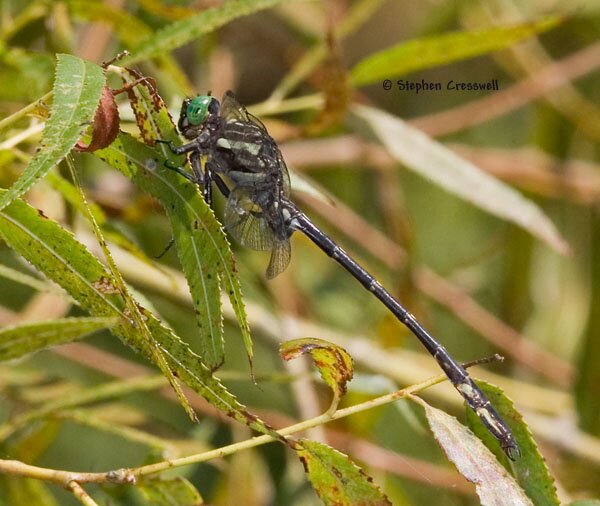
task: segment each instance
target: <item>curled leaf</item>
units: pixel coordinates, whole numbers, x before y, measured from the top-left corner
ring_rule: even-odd
[[[353,378],[353,360],[346,350],[334,344],[324,340],[315,338],[301,338],[282,343],[279,350],[280,355],[284,360],[288,361],[304,354],[310,354],[324,381],[331,388],[338,399],[346,393],[346,384]]]
[[[112,91],[109,87],[105,85],[102,90],[102,94],[97,108],[94,117],[92,125],[92,137],[90,142],[87,146],[82,140],[78,141],[74,149],[85,152],[91,152],[109,146],[116,138],[119,131],[119,117],[118,108]]]

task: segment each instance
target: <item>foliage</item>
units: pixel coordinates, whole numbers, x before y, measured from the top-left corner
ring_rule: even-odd
[[[0,364],[1,504],[221,505],[242,500],[247,504],[385,505],[390,504],[595,504],[600,462],[597,335],[595,255],[598,144],[600,136],[599,90],[586,75],[597,68],[595,33],[600,11],[590,3],[481,3],[457,1],[434,5],[376,0],[313,2],[261,0],[133,2],[10,0],[3,3],[0,36]],[[510,426],[521,449],[521,459],[509,462],[473,411],[466,411],[466,426],[456,418],[462,400],[455,391],[431,386],[445,381],[435,363],[394,320],[331,261],[302,240],[294,240],[292,265],[272,283],[263,281],[265,256],[232,246],[220,222],[222,199],[209,208],[195,185],[172,169],[186,164],[161,141],[180,143],[173,119],[184,96],[209,89],[218,97],[229,88],[262,119],[279,143],[292,175],[294,200],[365,265],[461,360],[501,352],[509,359],[492,372],[470,369],[503,388],[480,382],[495,407]],[[299,361],[309,353],[318,373],[311,374]],[[155,258],[172,236],[175,252]]]

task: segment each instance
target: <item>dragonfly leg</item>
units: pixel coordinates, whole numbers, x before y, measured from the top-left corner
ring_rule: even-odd
[[[163,144],[167,144],[172,153],[180,155],[194,151],[200,150],[199,142],[193,141],[189,143],[177,146],[171,141],[167,141],[158,139],[155,141]]]
[[[185,178],[189,181],[195,184],[198,184],[195,175],[188,172],[182,167],[175,164],[168,160],[164,164],[165,167],[172,171],[176,172]]]
[[[221,193],[226,197],[229,197],[230,193],[230,190],[225,183],[221,178],[221,177],[216,174],[213,173],[212,176],[213,180]]]
[[[159,259],[163,257],[170,249],[174,244],[175,242],[174,238],[171,238],[170,240],[164,249],[159,255],[155,256],[156,259]]]

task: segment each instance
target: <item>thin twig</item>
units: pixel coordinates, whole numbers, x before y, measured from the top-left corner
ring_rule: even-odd
[[[37,479],[51,482],[70,488],[72,482],[83,483],[112,483],[135,484],[138,477],[157,473],[168,469],[211,460],[233,454],[239,451],[269,443],[276,440],[270,435],[263,435],[210,451],[181,458],[168,460],[153,464],[129,469],[122,469],[98,473],[74,472],[50,469],[30,465],[14,460],[0,460],[0,473]],[[446,375],[440,375],[398,391],[375,398],[340,410],[331,415],[326,413],[287,427],[277,432],[284,437],[301,431],[380,406],[387,404],[447,380]]]
[[[86,506],[99,506],[87,493],[79,483],[75,481],[71,481],[67,486],[67,489],[70,490],[79,501]]]
[[[6,128],[10,125],[29,114],[39,107],[40,104],[45,102],[51,98],[53,93],[52,91],[48,92],[37,100],[17,111],[11,115],[0,121],[0,131]]]
[[[358,413],[384,405],[413,394],[447,380],[446,375],[439,375],[425,381],[397,391],[339,410],[332,414],[325,413],[316,417],[298,423],[277,431],[280,435],[288,437],[292,434]],[[262,445],[274,441],[273,436],[263,435],[237,443],[199,454],[140,467],[123,470],[124,472],[138,477],[163,471],[172,468],[206,461],[232,454],[242,450]]]

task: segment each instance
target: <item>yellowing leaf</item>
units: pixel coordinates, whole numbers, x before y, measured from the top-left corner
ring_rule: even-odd
[[[315,338],[302,338],[285,342],[281,344],[279,351],[283,359],[287,361],[304,354],[310,354],[324,381],[334,392],[337,399],[346,393],[346,383],[351,380],[353,375],[353,361],[351,356],[341,347],[327,341]]]

